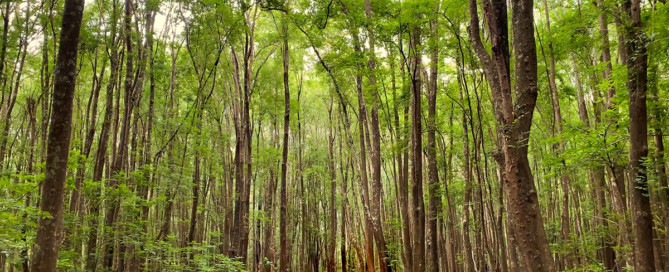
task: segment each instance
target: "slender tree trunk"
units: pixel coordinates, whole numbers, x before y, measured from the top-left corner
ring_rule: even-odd
[[[198,102],[203,104],[197,108],[193,117],[193,121],[197,131],[197,135],[195,135],[194,161],[193,164],[194,166],[192,188],[192,201],[188,235],[188,239],[186,245],[192,247],[195,240],[195,233],[198,222],[198,206],[200,203],[201,163],[200,153],[199,149],[201,144],[202,118],[204,102]],[[192,259],[194,254],[194,248],[191,248],[187,258]]]
[[[564,152],[565,146],[564,139],[562,139],[563,124],[557,87],[555,80],[556,75],[555,66],[555,61],[550,21],[549,9],[547,0],[543,0],[544,10],[548,35],[549,67],[548,80],[549,78],[549,86],[551,93],[553,112],[555,125],[557,129],[557,133],[560,138],[558,146],[558,152]],[[569,190],[571,187],[571,182],[567,165],[565,159],[561,158],[561,162],[562,166],[560,178],[560,183],[562,191],[562,204],[561,227],[561,232],[563,243],[567,244],[570,243],[570,226],[571,222],[569,212],[570,212],[569,205],[570,194]],[[565,269],[571,269],[574,265],[572,261],[572,257],[568,255],[562,256],[564,260]]]
[[[7,1],[4,6],[3,15],[3,24],[2,43],[0,46],[0,86],[4,85],[6,79],[5,74],[5,66],[7,49],[8,35],[10,27],[9,28],[10,18],[11,1]]]
[[[124,13],[124,37],[126,64],[126,72],[124,80],[124,110],[119,140],[118,147],[112,162],[110,170],[112,177],[110,180],[110,188],[115,189],[120,185],[121,181],[120,173],[122,173],[127,164],[129,139],[130,135],[131,124],[130,120],[132,115],[134,91],[133,76],[134,69],[133,64],[132,23],[133,4],[133,0],[125,0]],[[122,254],[116,252],[115,240],[116,232],[112,231],[111,235],[106,235],[103,268],[112,268],[114,261],[114,257],[119,256],[123,260]],[[112,226],[117,221],[120,208],[120,199],[115,197],[110,199],[108,209],[105,215],[105,225],[111,227],[115,230],[118,230]]]
[[[347,230],[346,226],[348,222],[347,219],[347,214],[348,200],[346,196],[347,194],[348,173],[349,161],[351,159],[344,160],[342,144],[342,140],[339,141],[339,152],[341,174],[342,178],[341,187],[341,195],[343,196],[341,208],[341,239],[340,254],[341,260],[342,272],[348,272],[347,251],[347,246],[346,248],[347,240]],[[339,135],[342,136],[341,127],[339,130]]]
[[[602,10],[599,16],[598,20],[599,26],[599,30],[601,37],[601,62],[605,64],[605,68],[602,73],[602,76],[605,81],[610,81],[612,74],[611,54],[610,50],[608,34],[608,23],[607,8],[604,4],[604,0],[597,0],[597,6]],[[610,87],[606,96],[606,100],[607,108],[612,103],[610,100],[615,94],[615,88]]]
[[[580,119],[586,129],[590,127],[590,122],[586,105],[585,98],[585,92],[581,80],[581,76],[580,72],[577,67],[576,57],[572,54],[570,55],[574,74],[574,81],[576,86],[577,92],[577,103],[579,119]]]
[[[283,73],[284,99],[284,122],[283,133],[282,156],[281,170],[280,209],[280,252],[279,271],[284,272],[288,271],[288,254],[289,256],[287,238],[287,219],[288,221],[287,208],[288,203],[287,196],[287,177],[289,142],[290,114],[290,99],[289,76],[289,61],[288,26],[287,22],[282,23],[283,37],[282,51]],[[285,16],[281,17],[285,20]]]
[[[371,220],[375,242],[380,258],[380,270],[382,272],[391,270],[389,259],[389,253],[387,249],[383,226],[383,222],[381,217],[383,206],[382,192],[383,188],[381,181],[381,148],[380,144],[381,140],[378,111],[381,103],[378,90],[376,75],[376,63],[375,50],[376,42],[374,33],[372,32],[372,28],[367,26],[370,57],[368,61],[370,91],[371,101],[370,121],[371,133],[371,156],[372,196],[369,202],[371,207]],[[365,0],[365,13],[368,23],[373,20],[372,6],[369,0]]]
[[[9,94],[6,105],[4,105],[4,91],[3,93],[0,108],[5,113],[3,130],[0,135],[0,169],[4,168],[5,156],[8,141],[12,123],[12,115],[18,96],[26,58],[28,51],[28,36],[29,18],[31,11],[31,6],[28,2],[25,6],[25,18],[23,18],[24,26],[20,33],[19,42],[16,59],[14,67],[15,67],[9,82]],[[7,81],[1,81],[3,89],[6,87]],[[7,157],[11,158],[11,149]],[[18,16],[18,12],[14,15]]]
[[[27,138],[29,138],[29,154],[27,166],[27,174],[34,174],[34,163],[36,147],[36,142],[38,137],[37,124],[37,102],[33,98],[29,98],[26,102],[27,110],[27,117],[29,124],[29,129],[27,133]],[[26,272],[30,271],[29,263],[28,248],[24,248],[20,253],[20,256],[22,260],[23,271]],[[28,193],[25,198],[25,206],[28,207],[32,204],[32,193]],[[22,234],[25,235],[29,227],[25,225],[22,230]],[[27,218],[28,214],[26,211],[23,216],[24,220]],[[27,238],[23,238],[24,243]]]
[[[363,82],[361,67],[356,68],[357,73],[355,79],[358,103],[358,115],[359,147],[360,149],[358,166],[359,176],[358,182],[361,189],[362,207],[360,211],[363,218],[363,227],[364,247],[366,270],[371,272],[375,269],[374,258],[374,235],[375,233],[371,217],[373,217],[370,205],[367,159],[367,152],[369,146],[369,140],[365,141],[365,136],[369,133],[366,127],[368,123],[368,119],[366,103],[363,92]],[[355,52],[362,53],[358,30],[355,26],[352,26],[353,45]],[[380,266],[385,266],[385,264],[380,264]]]
[[[659,187],[656,198],[659,199],[659,206],[662,210],[658,213],[663,215],[664,231],[657,231],[661,233],[659,243],[664,246],[663,250],[666,255],[669,250],[669,197],[668,178],[666,170],[666,163],[664,141],[664,132],[660,120],[663,120],[665,113],[664,109],[661,104],[656,104],[651,110],[653,118],[655,119],[653,131],[654,136],[655,152],[656,172]],[[650,89],[652,100],[656,101],[659,99],[658,90],[656,83],[658,81],[653,81],[653,85]],[[665,261],[665,271],[669,271],[669,261]],[[657,77],[656,67],[653,75]]]
[[[86,131],[82,154],[87,161],[92,147],[92,145],[95,134],[99,93],[101,89],[104,78],[104,74],[106,67],[106,61],[102,66],[99,76],[96,71],[97,69],[97,51],[96,56],[95,64],[93,67],[94,74],[93,78],[93,82],[86,115]],[[85,173],[86,164],[84,160],[78,170],[75,179],[75,188],[72,193],[70,201],[70,212],[76,212],[83,216],[83,211],[80,207],[81,197],[81,189]]]
[[[335,257],[336,253],[337,222],[336,203],[336,195],[337,193],[335,161],[334,147],[335,137],[333,133],[332,106],[332,103],[331,101],[328,110],[329,123],[328,138],[328,150],[329,152],[328,163],[330,178],[330,187],[329,208],[330,224],[327,251],[327,262],[326,266],[328,272],[335,272],[337,262]]]
[[[119,70],[117,50],[111,47],[110,74],[110,82],[106,88],[106,96],[105,109],[102,126],[98,142],[98,148],[95,157],[93,173],[93,182],[98,182],[102,181],[104,168],[107,160],[107,152],[112,122],[112,117],[114,113],[113,107],[114,89],[116,85],[114,80]],[[93,193],[94,197],[88,200],[90,201],[89,214],[96,215],[89,221],[90,229],[88,235],[86,265],[86,270],[94,270],[97,263],[97,259],[96,248],[97,250],[98,220],[97,215],[99,212],[100,203],[101,199],[98,199],[100,195],[100,189],[95,189]],[[115,35],[115,23],[112,23],[112,37]],[[114,15],[116,10],[116,5],[114,5]],[[112,45],[114,39],[112,38]]]
[[[252,163],[251,159],[252,149],[252,129],[250,115],[252,84],[252,76],[253,64],[255,53],[255,23],[257,8],[253,8],[246,16],[245,23],[248,27],[244,44],[241,73],[243,82],[239,82],[239,63],[237,53],[233,51],[234,73],[236,96],[236,137],[237,141],[235,151],[235,180],[235,195],[234,216],[231,234],[231,245],[230,256],[237,257],[241,257],[240,261],[244,263],[247,261],[249,233],[249,215]]]

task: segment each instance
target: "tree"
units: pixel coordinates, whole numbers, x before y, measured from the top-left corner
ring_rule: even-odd
[[[289,63],[290,61],[288,37],[288,24],[285,22],[282,23],[282,53],[283,75],[284,99],[284,119],[283,138],[282,151],[281,174],[281,185],[280,196],[281,200],[280,209],[280,254],[279,270],[282,272],[288,271],[288,261],[287,226],[286,224],[288,219],[287,208],[287,177],[289,141],[290,119],[290,99],[289,76]],[[285,15],[283,19],[286,20]]]
[[[482,64],[496,102],[493,103],[495,116],[498,124],[498,132],[502,144],[501,149],[504,155],[506,180],[504,186],[510,208],[510,215],[519,248],[522,253],[524,266],[530,271],[553,271],[554,269],[540,211],[536,190],[528,158],[528,143],[533,114],[537,98],[537,63],[533,16],[533,1],[527,0],[512,1],[512,15],[513,43],[515,55],[515,103],[512,96],[511,89],[510,57],[508,44],[507,11],[506,1],[484,1],[485,18],[490,22],[488,26],[491,34],[492,56],[488,54],[480,38],[477,6],[476,1],[470,0],[470,37],[477,55]]]
[[[69,152],[73,102],[76,83],[76,69],[84,0],[66,0],[64,8],[61,33],[60,37],[58,55],[56,63],[54,92],[52,105],[53,109],[50,124],[48,139],[47,160],[45,170],[45,180],[42,189],[42,196],[40,202],[40,209],[48,213],[39,220],[36,242],[37,248],[33,257],[33,264],[32,271],[56,271],[58,258],[63,220],[64,200],[64,193]]]
[[[434,6],[435,12],[432,16],[435,17],[430,20],[430,75],[426,95],[428,103],[428,113],[426,125],[427,127],[427,146],[428,178],[429,204],[427,220],[429,234],[427,238],[428,260],[427,269],[434,272],[439,271],[439,259],[437,234],[437,218],[439,215],[439,206],[441,206],[441,197],[439,194],[439,181],[437,165],[437,155],[435,133],[436,135],[436,104],[438,85],[437,81],[439,62],[437,18],[437,12],[440,8],[438,3]]]
[[[421,41],[421,30],[419,25],[415,24],[411,26],[409,46],[410,54],[410,65],[409,69],[411,84],[412,103],[411,110],[411,122],[412,140],[411,144],[412,150],[412,190],[413,218],[414,222],[412,240],[412,247],[413,251],[412,260],[412,265],[413,271],[423,271],[425,266],[425,216],[423,196],[422,139],[422,114],[421,97],[422,81],[421,72],[423,68],[421,62],[422,54],[420,53]]]
[[[64,2],[27,0],[0,4],[0,224],[0,270],[42,271],[46,265],[37,256],[49,255],[49,270],[198,271],[456,271],[659,270],[667,267],[669,210],[663,130],[667,125],[667,88],[669,6],[663,1],[568,1],[492,0],[324,1],[290,0],[230,1],[98,0],[83,4],[79,45],[60,46],[58,37],[73,25],[61,26]],[[61,85],[75,73],[77,90],[69,95],[71,121],[63,123]],[[77,58],[67,60],[67,78],[58,63],[60,50],[78,49]],[[69,124],[69,145],[49,139],[50,133]],[[46,240],[60,248],[40,246]]]
[[[379,123],[379,111],[380,101],[376,76],[376,56],[375,50],[376,42],[371,25],[367,25],[370,57],[367,64],[369,71],[369,87],[371,90],[371,101],[370,120],[371,146],[372,194],[370,202],[371,210],[371,223],[380,261],[380,271],[390,271],[389,255],[384,234],[383,225],[381,221],[381,208],[383,201],[381,194],[382,190],[381,171],[381,139]],[[373,22],[372,15],[373,17],[372,6],[369,0],[365,0],[365,15],[368,22]],[[365,116],[368,113],[364,112]]]
[[[632,176],[631,194],[634,223],[635,249],[635,271],[655,271],[655,266],[653,242],[653,227],[646,169],[644,162],[648,155],[648,124],[646,96],[647,92],[647,74],[648,66],[646,40],[641,17],[641,5],[639,0],[624,3],[625,11],[630,20],[627,30],[626,36],[628,40],[625,50],[629,56],[626,63],[628,76],[627,86],[629,90],[630,146],[629,163]]]

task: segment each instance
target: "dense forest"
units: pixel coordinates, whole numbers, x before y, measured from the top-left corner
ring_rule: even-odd
[[[663,0],[13,0],[0,1],[0,91],[0,271],[358,271],[362,272],[511,271],[669,271],[669,191],[664,138],[669,125],[669,7]]]

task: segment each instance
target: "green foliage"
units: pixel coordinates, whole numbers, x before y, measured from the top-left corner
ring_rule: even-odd
[[[424,92],[429,83],[432,48],[437,50],[436,144],[439,185],[425,187],[424,193],[436,192],[440,200],[439,223],[461,238],[463,233],[475,238],[483,221],[493,234],[493,223],[500,223],[504,234],[509,214],[500,167],[495,160],[501,149],[493,103],[500,98],[493,96],[469,37],[469,1],[460,0],[371,0],[372,13],[368,19],[364,1],[251,0],[158,0],[134,1],[130,41],[134,51],[128,56],[123,27],[124,1],[87,0],[81,34],[65,200],[65,242],[59,253],[59,271],[83,271],[90,250],[100,263],[104,242],[116,241],[126,249],[125,257],[142,259],[156,271],[245,271],[247,264],[229,256],[230,229],[242,224],[228,221],[240,197],[236,163],[244,98],[248,100],[251,131],[251,176],[249,215],[251,248],[271,240],[278,253],[279,199],[282,147],[288,143],[287,169],[288,229],[295,264],[323,251],[333,229],[337,246],[342,243],[338,227],[346,223],[352,267],[364,241],[360,168],[360,135],[368,145],[370,117],[360,132],[359,121],[375,106],[379,113],[383,224],[390,264],[402,270],[402,230],[405,225],[399,211],[400,159],[412,158],[410,56],[420,54]],[[619,57],[622,46],[617,38],[625,28],[616,24],[620,10],[618,1],[605,0],[600,7],[590,2],[547,0],[551,25],[549,33],[541,0],[535,3],[539,94],[529,139],[529,160],[550,245],[555,256],[577,256],[582,264],[567,271],[604,271],[599,254],[604,239],[618,242],[632,213],[619,213],[612,200],[611,172],[626,168],[629,158],[629,97],[627,68]],[[52,109],[53,74],[64,1],[48,2],[12,0],[4,66],[0,80],[3,96],[0,123],[10,125],[0,171],[0,252],[16,271],[22,266],[22,252],[32,253],[39,218],[50,216],[38,210],[39,188],[44,179],[47,126]],[[648,40],[648,94],[649,138],[669,126],[667,110],[669,53],[669,5],[656,1],[645,3],[642,15]],[[127,156],[120,171],[110,173],[119,152],[120,128],[124,118],[126,56],[135,61],[131,79],[136,86]],[[655,198],[667,190],[656,171],[668,161],[662,161],[651,143],[645,161],[656,225],[666,223]],[[282,45],[288,39],[289,63],[290,121],[288,142],[283,143],[284,98]],[[601,62],[602,40],[598,20],[603,11],[609,16],[610,63]],[[558,132],[549,82],[551,56],[555,63],[555,75],[563,128]],[[100,146],[108,86],[113,93],[108,146]],[[604,208],[595,197],[594,170],[605,169]],[[156,11],[152,51],[147,50],[146,11]],[[571,237],[562,237],[563,198],[569,197]],[[198,192],[194,243],[187,242],[196,188]],[[69,212],[73,192],[81,179],[81,211]],[[102,180],[93,180],[98,150],[105,150]],[[485,219],[471,216],[468,229],[464,229],[464,213],[483,206]],[[338,221],[345,206],[347,221],[330,227],[330,208],[335,208]],[[491,51],[487,17],[480,16],[483,41]],[[111,204],[118,204],[119,213],[113,225],[104,226]],[[277,256],[257,255],[261,264],[278,266]],[[415,31],[422,35],[417,52],[411,51],[409,42]],[[633,253],[631,245],[614,245],[618,257]],[[464,201],[469,189],[481,192],[482,200]],[[560,178],[569,176],[569,195],[562,195]],[[359,112],[358,90],[362,91],[368,112]],[[425,134],[428,99],[421,98]],[[85,155],[88,132],[93,129],[91,151]],[[154,97],[150,132],[148,127],[151,89]],[[5,112],[16,87],[14,112]],[[199,159],[199,186],[195,187],[196,155]],[[583,100],[587,123],[581,120],[579,100]],[[430,20],[437,20],[436,37],[431,37]],[[471,167],[471,185],[465,179],[465,163]],[[86,248],[91,238],[98,238],[96,248]],[[333,159],[329,151],[330,129],[333,135]],[[456,263],[464,263],[462,252],[455,252]],[[116,78],[110,78],[112,65],[118,65]],[[265,228],[273,228],[273,237],[265,237]],[[254,253],[265,254],[267,249],[250,248]],[[98,82],[101,87],[98,97],[92,95]],[[601,215],[609,225],[596,225]],[[465,162],[465,141],[471,159]],[[111,63],[114,50],[120,63]],[[377,47],[369,48],[372,34]],[[610,79],[603,77],[611,64]],[[304,246],[308,256],[298,256]],[[484,261],[493,260],[486,250]],[[368,149],[366,165],[372,160]],[[409,187],[416,182],[408,176]],[[335,203],[328,201],[334,191]]]

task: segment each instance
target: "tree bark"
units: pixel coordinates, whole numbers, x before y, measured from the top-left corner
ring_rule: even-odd
[[[506,1],[484,2],[484,8],[492,43],[492,57],[486,50],[480,38],[477,6],[475,0],[470,0],[470,37],[477,56],[482,63],[493,94],[493,105],[494,113],[502,133],[501,148],[504,154],[506,181],[504,185],[509,205],[509,215],[523,260],[526,271],[555,271],[542,220],[535,186],[527,154],[529,136],[537,95],[537,62],[533,20],[533,0],[512,0],[512,15],[513,42],[516,59],[515,76],[515,104],[512,98],[510,79],[510,56],[508,46],[507,9]]]
[[[630,150],[629,164],[631,175],[631,200],[634,222],[635,270],[640,272],[655,271],[655,265],[653,243],[653,221],[651,210],[645,162],[648,155],[648,128],[646,99],[647,87],[647,73],[648,63],[646,46],[647,42],[641,18],[641,9],[640,0],[634,0],[623,5],[626,13],[631,20],[626,27],[626,53],[629,57],[626,62],[627,66],[628,79],[627,86],[629,90]]]
[[[664,252],[666,255],[669,250],[669,197],[668,178],[666,170],[666,163],[664,141],[664,132],[661,120],[666,117],[665,110],[662,105],[658,103],[652,107],[651,112],[654,122],[653,129],[655,149],[655,154],[656,172],[659,188],[656,197],[658,200],[661,210],[658,214],[663,214],[664,231],[657,231],[661,233],[659,243],[664,246]],[[658,101],[659,97],[658,93],[657,80],[654,80],[650,88],[651,100]],[[665,271],[669,271],[669,261],[665,261]],[[657,63],[652,74],[652,75],[657,77]]]
[[[439,271],[439,259],[437,234],[438,234],[437,228],[438,208],[441,204],[441,197],[438,193],[439,191],[439,181],[437,165],[436,144],[435,136],[436,130],[436,114],[437,82],[439,62],[437,12],[440,9],[437,3],[434,8],[434,17],[430,22],[430,75],[426,95],[428,103],[428,113],[426,125],[427,127],[427,150],[429,203],[427,221],[428,229],[429,233],[427,238],[428,262],[426,266],[427,271],[435,272]]]
[[[329,154],[328,161],[328,165],[330,177],[330,185],[329,208],[330,224],[327,251],[327,263],[326,267],[328,272],[335,272],[337,262],[335,257],[336,249],[337,224],[336,201],[336,192],[337,194],[336,182],[337,174],[336,176],[334,147],[335,137],[333,133],[332,106],[332,102],[331,101],[328,110],[329,123],[328,138],[328,150]]]
[[[464,215],[463,226],[463,243],[464,265],[465,271],[475,271],[476,267],[474,263],[473,253],[474,253],[472,246],[470,235],[470,225],[472,194],[473,189],[472,186],[472,178],[470,150],[469,135],[468,129],[467,114],[466,110],[463,107],[462,117],[463,141],[463,150],[464,178],[465,186],[463,211]],[[459,91],[461,104],[465,102],[462,90]]]
[[[414,225],[413,229],[412,246],[413,251],[412,260],[413,271],[424,271],[425,263],[425,216],[423,196],[422,136],[422,117],[421,94],[422,84],[421,73],[422,69],[420,49],[421,45],[421,34],[420,27],[416,25],[412,27],[410,35],[410,64],[412,100],[411,116],[412,132],[412,185],[413,221]]]
[[[198,221],[198,206],[200,202],[201,164],[200,151],[202,123],[202,116],[204,108],[204,101],[200,107],[196,105],[199,109],[197,109],[193,117],[193,121],[197,131],[195,142],[194,155],[194,161],[193,163],[194,167],[192,187],[192,199],[190,219],[189,225],[188,238],[186,246],[193,246],[193,242],[195,241],[195,233]],[[192,259],[194,250],[192,247],[188,255],[189,259]]]
[[[399,180],[399,191],[400,213],[402,220],[402,237],[404,260],[404,266],[406,270],[410,272],[413,271],[413,266],[411,222],[411,218],[409,192],[409,148],[403,148],[399,159],[401,163],[399,167],[402,174]],[[405,146],[408,145],[409,138],[408,131],[410,131],[408,118],[409,114],[409,105],[405,104],[403,108],[403,116],[404,126],[401,130],[402,142]],[[411,86],[407,81],[406,70],[408,68],[405,61],[400,61],[400,67],[402,79],[402,90],[403,96],[411,96]],[[403,48],[403,42],[402,35],[399,35],[398,38],[400,42],[400,48]]]
[[[380,262],[380,270],[382,272],[391,270],[389,259],[389,253],[387,249],[383,226],[383,222],[381,219],[381,212],[383,208],[381,173],[381,139],[379,123],[379,106],[381,103],[378,90],[376,75],[376,62],[375,49],[376,43],[375,36],[370,25],[367,26],[369,47],[369,57],[368,61],[369,77],[371,104],[370,118],[371,136],[371,160],[372,194],[370,202],[371,214],[371,222],[375,243],[379,254]],[[373,21],[373,14],[370,0],[365,0],[365,13],[368,24]]]
[[[288,271],[288,259],[287,226],[287,207],[288,203],[287,196],[287,176],[289,141],[290,115],[290,99],[289,76],[289,62],[288,25],[287,21],[282,23],[283,37],[282,52],[283,74],[284,100],[284,119],[282,152],[281,175],[281,183],[280,196],[281,200],[280,207],[280,252],[279,271],[284,272]],[[285,15],[281,17],[286,20]]]
[[[244,23],[248,27],[245,34],[246,38],[244,44],[241,70],[243,82],[240,82],[239,73],[239,59],[233,48],[233,62],[235,86],[235,94],[233,98],[236,102],[235,117],[236,146],[235,151],[235,200],[233,222],[231,233],[231,241],[230,256],[235,257],[240,257],[242,262],[246,264],[249,238],[249,217],[252,164],[251,158],[252,152],[252,132],[253,128],[251,124],[250,115],[252,84],[252,72],[255,54],[255,22],[257,15],[258,9],[254,8],[243,15],[245,16]]]
[[[40,209],[48,213],[50,217],[40,217],[36,240],[37,247],[33,257],[32,272],[56,271],[64,206],[64,190],[67,172],[67,166],[69,151],[73,101],[76,83],[76,68],[81,25],[84,6],[84,0],[65,0],[58,54],[56,62],[56,81],[54,87],[52,116],[48,139],[47,158],[44,181],[40,203]]]

